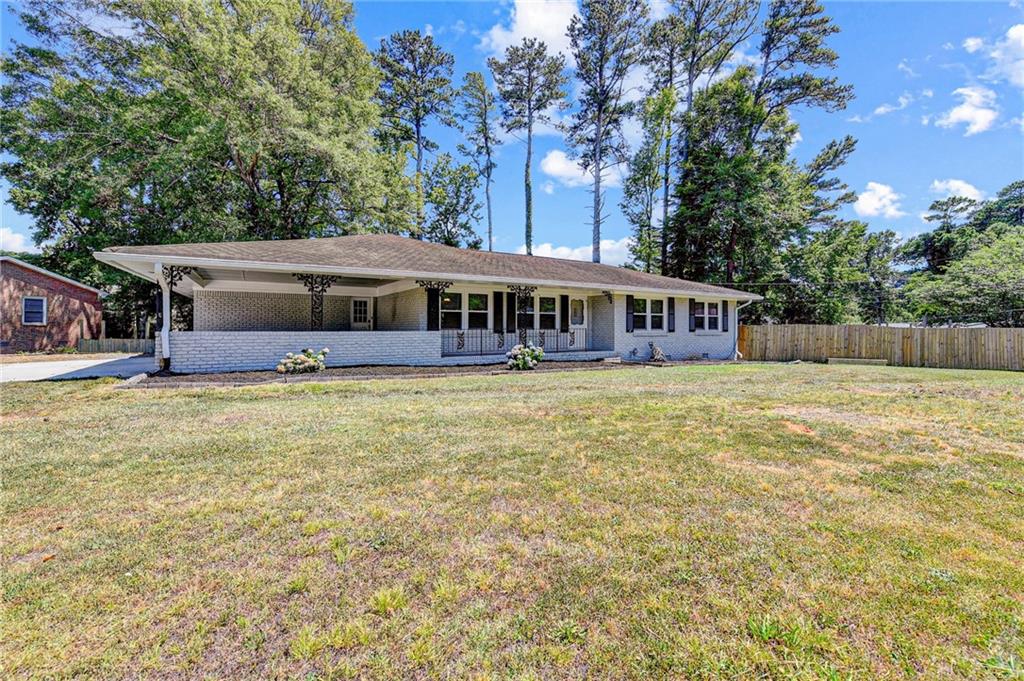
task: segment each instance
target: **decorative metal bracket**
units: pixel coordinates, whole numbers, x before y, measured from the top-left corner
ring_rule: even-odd
[[[162,273],[163,277],[167,283],[168,287],[173,290],[173,289],[182,279],[186,275],[193,273],[194,269],[195,268],[183,266],[163,266]]]
[[[575,330],[570,330],[568,333],[568,343],[569,347],[575,346],[576,338],[576,334]]]
[[[456,349],[460,351],[465,349],[466,342],[465,331],[457,331],[456,335],[457,341],[457,347]]]
[[[536,290],[537,286],[517,285],[508,285],[509,290],[516,295],[518,312],[525,312],[528,300]]]
[[[302,282],[311,295],[311,319],[310,328],[314,331],[321,331],[323,327],[323,296],[333,283],[337,281],[338,277],[331,275],[305,274],[293,274],[295,278]]]
[[[453,285],[453,281],[433,280],[416,280],[416,284],[422,288],[430,290],[436,290],[440,293],[442,293]]]
[[[612,292],[605,290],[601,292],[606,298],[609,304],[611,304],[614,302],[614,298]]]

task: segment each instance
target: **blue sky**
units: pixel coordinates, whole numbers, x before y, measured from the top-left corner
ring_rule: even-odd
[[[858,202],[847,209],[847,217],[863,219],[874,229],[893,229],[905,238],[928,229],[920,216],[932,201],[952,193],[990,197],[1003,186],[1024,176],[1024,2],[825,2],[826,10],[842,30],[830,42],[839,55],[838,78],[854,86],[855,100],[841,112],[795,111],[802,137],[793,151],[801,162],[810,159],[828,140],[852,134],[860,144],[840,176],[858,193]],[[526,36],[541,37],[554,49],[569,50],[563,31],[576,6],[572,0],[517,0],[505,2],[356,2],[356,28],[370,49],[376,49],[382,36],[407,28],[429,31],[441,45],[455,55],[457,80],[468,70],[486,70],[486,59]],[[550,128],[536,138],[534,161],[534,253],[590,259],[589,194],[560,134]],[[523,144],[511,139],[498,153],[494,194],[495,250],[514,251],[523,246]],[[628,228],[617,207],[621,192],[614,186],[607,193],[603,261],[620,264],[626,257]],[[2,219],[3,248],[31,247],[32,219],[16,214],[4,201]],[[434,123],[430,131],[443,150],[454,152],[458,136]],[[3,43],[24,35],[6,10],[3,17]],[[664,5],[653,5],[655,15],[664,11]],[[636,74],[636,85],[643,86],[643,74]],[[753,43],[742,48],[753,53]],[[628,135],[636,139],[635,125]]]

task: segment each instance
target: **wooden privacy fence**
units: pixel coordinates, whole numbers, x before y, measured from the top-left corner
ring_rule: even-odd
[[[77,349],[80,353],[124,353],[153,354],[155,350],[155,341],[151,339],[108,338],[104,339],[79,339]]]
[[[739,349],[744,359],[759,361],[791,361],[795,360],[823,362],[830,358],[885,359],[890,365],[924,367],[980,369],[1024,370],[1024,328],[901,328],[859,325],[741,325],[739,329]]]

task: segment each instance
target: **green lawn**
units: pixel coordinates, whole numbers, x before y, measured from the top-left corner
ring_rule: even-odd
[[[1013,373],[757,364],[192,390],[115,390],[105,381],[2,385],[3,595],[0,676],[49,676],[615,678],[1022,678],[1024,667],[1024,375]]]

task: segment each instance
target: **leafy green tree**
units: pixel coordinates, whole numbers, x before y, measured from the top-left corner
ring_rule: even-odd
[[[483,74],[479,72],[470,72],[465,75],[463,86],[460,92],[462,108],[458,115],[468,144],[459,144],[459,151],[471,159],[483,181],[486,207],[488,252],[493,250],[493,230],[491,196],[491,189],[493,172],[496,166],[493,159],[496,148],[502,143],[497,130],[498,111],[495,96],[487,87]]]
[[[897,296],[899,277],[894,267],[898,246],[899,238],[897,234],[889,229],[865,235],[861,263],[865,284],[859,289],[861,298],[860,306],[866,319],[871,318],[879,324],[885,323],[901,312],[902,305]]]
[[[648,273],[660,271],[663,241],[656,211],[657,194],[663,183],[662,166],[662,151],[665,139],[670,133],[675,104],[674,89],[666,88],[646,101],[642,115],[644,138],[629,164],[629,171],[623,186],[623,198],[620,205],[624,215],[633,229],[633,236],[630,248],[634,266]]]
[[[603,201],[602,178],[608,169],[626,160],[628,155],[627,145],[622,134],[622,126],[634,108],[624,97],[626,77],[642,58],[648,8],[644,0],[582,0],[579,14],[573,17],[568,32],[576,65],[576,76],[582,85],[579,106],[568,129],[568,140],[578,155],[582,168],[593,176],[592,243],[592,260],[599,263]]]
[[[951,263],[964,257],[969,250],[977,232],[971,220],[980,205],[977,201],[964,197],[954,196],[933,202],[924,218],[926,222],[937,223],[936,229],[914,237],[901,248],[900,258],[903,262],[913,265],[923,265],[926,270],[934,274],[942,274]]]
[[[34,239],[43,244],[46,267],[112,291],[105,307],[119,315],[109,320],[111,332],[125,332],[139,317],[138,310],[151,308],[152,286],[98,264],[91,252],[112,245],[264,238],[296,238],[361,231],[409,229],[410,190],[398,154],[381,152],[372,133],[380,121],[374,98],[378,79],[369,54],[352,29],[352,6],[341,0],[326,0],[313,4],[210,0],[181,3],[152,0],[77,0],[73,3],[28,0],[20,6],[19,19],[38,45],[14,44],[2,64],[2,146],[9,159],[0,166],[0,173],[11,185],[11,205],[35,219]],[[82,17],[100,16],[123,29],[105,32]]]
[[[545,42],[532,38],[524,38],[521,44],[510,46],[506,49],[503,60],[489,58],[488,64],[494,76],[501,101],[502,124],[506,131],[514,135],[525,131],[526,155],[524,174],[525,204],[525,242],[527,254],[532,254],[533,222],[532,180],[531,175],[534,127],[539,123],[548,123],[552,120],[549,111],[553,108],[564,108],[565,86],[567,82],[564,57],[560,55],[549,55]]]
[[[910,297],[919,313],[926,314],[936,321],[970,322],[981,321],[993,326],[1024,326],[1024,226],[999,223],[999,227],[981,241],[979,246],[949,265],[941,276],[927,271],[916,275],[908,286]]]
[[[381,102],[384,120],[390,131],[390,138],[397,142],[409,142],[413,143],[416,168],[415,180],[420,204],[417,217],[417,227],[421,232],[426,224],[422,208],[424,151],[437,149],[437,144],[425,136],[425,130],[430,120],[435,118],[445,125],[454,125],[452,76],[454,65],[454,56],[436,45],[431,36],[422,34],[417,30],[405,30],[395,33],[382,41],[374,59],[382,75],[379,97]]]
[[[425,190],[428,218],[424,235],[428,240],[456,247],[464,245],[477,250],[481,247],[481,241],[473,229],[473,223],[479,221],[481,206],[475,197],[480,177],[470,164],[456,164],[450,154],[442,153],[435,158],[426,175]]]

